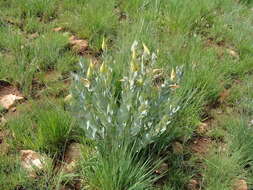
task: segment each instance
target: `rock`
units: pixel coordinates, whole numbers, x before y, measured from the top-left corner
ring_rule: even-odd
[[[55,27],[57,28],[53,28],[54,33],[55,32],[59,32],[65,30],[61,27]]]
[[[23,98],[24,97],[14,95],[12,94],[7,94],[9,95],[4,95],[4,96],[0,98],[0,105],[4,108],[8,110],[10,107],[14,105],[17,100],[22,100]]]
[[[21,157],[21,166],[28,172],[29,176],[35,178],[37,176],[36,171],[39,171],[45,169],[46,164],[52,161],[51,160],[51,159],[45,156],[43,156],[38,153],[31,150],[22,150],[20,151]]]
[[[227,49],[228,54],[232,56],[232,57],[239,58],[239,55],[235,50],[231,49]]]
[[[85,52],[88,48],[88,41],[83,39],[78,39],[77,37],[73,36],[72,35],[69,39],[70,44],[75,52],[77,53],[81,53],[81,54]]]
[[[174,142],[172,145],[172,149],[174,154],[182,154],[183,152],[183,145],[179,142]]]
[[[235,181],[235,182],[233,186],[233,190],[248,190],[248,188],[247,184],[245,180],[239,180]]]
[[[187,186],[187,190],[197,190],[198,188],[198,183],[195,179],[191,179],[188,184]]]
[[[82,148],[84,146],[78,143],[73,143],[69,145],[66,151],[64,159],[65,164],[62,167],[62,171],[68,173],[73,173],[76,168],[78,162],[81,158]]]
[[[206,123],[200,123],[198,127],[197,128],[196,132],[200,135],[201,135],[205,134],[208,130],[208,124]]]

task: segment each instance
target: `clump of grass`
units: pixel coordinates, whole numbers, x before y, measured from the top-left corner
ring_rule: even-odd
[[[62,184],[63,184],[72,179],[72,176],[59,173],[58,174],[54,172],[52,163],[45,163],[43,170],[39,173],[35,180],[27,176],[27,172],[22,168],[20,164],[20,159],[16,156],[18,155],[0,155],[0,188],[3,189],[7,190],[20,189],[34,189],[39,190],[58,189],[62,188]]]
[[[228,99],[228,103],[234,106],[240,111],[244,113],[246,115],[251,116],[253,113],[253,96],[252,91],[253,83],[251,80],[252,75],[248,75],[250,76],[247,76],[238,84],[233,85],[232,89],[231,87],[230,95]]]
[[[49,33],[45,35],[43,35],[37,39],[35,41],[31,48],[33,48],[33,56],[30,58],[33,59],[35,58],[36,63],[41,69],[45,70],[50,69],[54,69],[57,64],[58,59],[61,57],[68,43],[68,41],[67,37],[60,34],[54,33]]]
[[[19,147],[19,149],[30,149],[43,152],[48,153],[52,155],[57,155],[61,154],[64,150],[66,145],[71,140],[71,130],[73,126],[72,119],[68,113],[56,107],[52,107],[48,106],[43,109],[39,106],[35,106],[35,112],[28,114],[24,114],[20,117],[14,119],[8,124],[10,128],[14,135],[12,143],[15,147]]]
[[[225,144],[221,146],[218,151],[214,151],[205,161],[203,184],[206,189],[214,190],[218,188],[227,189],[231,189],[237,179],[246,179],[247,183],[251,183],[252,169],[252,148],[253,144],[252,137],[252,128],[248,126],[247,119],[236,116],[233,120],[229,120],[223,121],[223,126],[226,130],[225,139]]]
[[[98,147],[99,153],[89,160],[81,163],[81,175],[84,176],[87,181],[88,188],[95,189],[112,190],[110,189],[124,190],[122,189],[137,190],[143,190],[152,189],[152,184],[155,180],[155,178],[152,174],[152,169],[151,164],[149,161],[139,157],[140,158],[136,157],[135,153],[134,148],[129,147],[125,146],[120,148],[114,147],[110,150],[102,144],[102,147]]]
[[[78,34],[78,36],[84,38],[88,38],[90,43],[91,47],[96,50],[100,49],[100,45],[104,36],[107,36],[107,38],[111,38],[115,34],[115,30],[117,26],[117,17],[114,10],[116,4],[114,0],[105,1],[101,0],[96,0],[96,2],[93,2],[85,0],[84,2],[79,2],[74,5],[75,9],[73,11],[66,11],[66,14],[62,14],[60,18],[63,22],[63,24],[71,30]],[[69,8],[68,4],[73,4],[69,1],[64,1],[67,10]],[[93,13],[96,12],[96,14]]]
[[[22,0],[14,2],[18,4],[20,8],[20,12],[21,16],[26,17],[40,17],[42,21],[43,20],[46,21],[53,19],[56,15],[56,1],[54,0],[33,0],[27,1]]]
[[[0,188],[2,189],[11,190],[16,188],[19,184],[23,183],[23,184],[27,182],[27,180],[25,176],[25,173],[20,167],[17,157],[15,156],[10,157],[6,155],[1,155],[0,153]]]

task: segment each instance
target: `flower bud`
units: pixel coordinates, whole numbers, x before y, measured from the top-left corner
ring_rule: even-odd
[[[172,82],[176,77],[176,73],[174,69],[174,67],[171,72],[170,80],[171,78]]]
[[[136,58],[136,52],[135,48],[132,52],[132,59],[135,60]]]
[[[101,46],[103,51],[106,51],[107,47],[106,45],[106,41],[104,37],[103,36],[102,46]]]
[[[146,55],[150,55],[150,51],[147,46],[143,43],[144,53]]]

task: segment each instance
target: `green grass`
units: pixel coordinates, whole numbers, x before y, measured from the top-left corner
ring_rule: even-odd
[[[37,189],[60,189],[60,183],[66,183],[73,186],[74,182],[58,173],[51,167],[35,181],[22,177],[23,171],[19,166],[18,155],[19,150],[29,149],[50,155],[56,164],[61,162],[67,145],[72,142],[86,143],[93,151],[92,156],[80,162],[80,169],[74,175],[83,180],[83,188],[90,190],[152,189],[182,190],[186,188],[189,180],[202,174],[200,187],[207,190],[231,189],[235,179],[245,179],[251,189],[252,183],[252,154],[251,129],[248,124],[252,119],[253,108],[252,98],[253,44],[252,33],[252,0],[235,1],[231,0],[185,0],[181,1],[143,0],[126,1],[118,0],[61,0],[0,0],[0,80],[4,79],[19,89],[26,99],[23,104],[17,105],[17,113],[0,112],[9,122],[0,130],[11,131],[8,143],[12,146],[9,154],[0,156],[0,181],[0,189]],[[113,121],[113,125],[107,121],[108,111],[104,106],[111,102],[114,120],[118,120],[116,113],[123,102],[131,99],[129,94],[121,92],[127,90],[120,80],[129,73],[129,64],[132,58],[131,47],[135,40],[146,45],[157,57],[152,69],[162,69],[164,78],[169,79],[173,69],[182,68],[179,87],[171,92],[170,101],[163,101],[150,107],[149,117],[140,121],[144,124],[135,123],[140,110],[133,97],[129,105],[133,107],[127,122],[128,126],[144,126],[149,121],[158,121],[170,105],[181,108],[172,116],[169,129],[165,133],[133,151],[128,147],[116,148],[109,145],[121,145],[118,133],[109,133],[116,127],[122,130],[123,122]],[[84,97],[93,99],[85,106],[80,99],[85,88],[81,87],[81,92],[73,96],[74,100],[63,103],[63,98],[69,94],[76,84],[73,80],[70,86],[71,75],[81,71],[77,64],[80,60],[84,65],[84,78],[91,58],[97,61],[94,72],[99,69],[102,62],[112,69],[110,83],[105,87],[100,85],[105,81],[97,82],[97,89]],[[198,163],[198,156],[194,155],[188,149],[193,137],[197,137],[196,128],[200,122],[208,118],[214,118],[215,127],[211,129],[204,136],[211,137],[215,145],[207,158]],[[87,114],[93,121],[92,125],[97,127],[106,126],[106,132],[110,137],[110,141],[100,138],[92,139],[90,135],[81,129],[79,123],[87,123]],[[168,163],[170,172],[166,173],[159,188],[154,183],[154,166],[160,159]],[[79,39],[86,39],[89,43],[89,50],[83,55],[79,55],[70,47],[69,38],[73,34]],[[138,92],[143,94],[151,102],[156,102],[160,98],[153,93],[142,93],[147,90],[156,91],[150,82],[148,87]],[[180,141],[186,149],[179,156],[171,151],[173,141]],[[229,96],[222,103],[218,100],[224,89],[229,89]],[[130,144],[140,137],[123,133]],[[78,104],[78,110],[88,107],[89,111],[73,112],[73,103]],[[56,32],[52,31],[57,27],[62,27],[64,31]],[[227,147],[225,151],[218,151],[224,143]],[[101,48],[105,38],[107,49]],[[137,59],[142,57],[139,48]],[[110,98],[102,93],[107,90]]]
[[[47,106],[39,104],[32,107],[33,113],[31,114],[25,113],[18,117],[11,120],[8,124],[8,128],[12,131],[13,135],[12,142],[13,146],[21,150],[24,149],[31,149],[37,151],[44,152],[54,156],[54,155],[58,155],[65,151],[66,146],[73,138],[72,136],[71,138],[72,130],[74,124],[69,114],[58,107],[47,105]]]
[[[93,189],[103,189],[107,190],[116,189],[142,190],[147,189],[151,189],[153,183],[155,178],[152,174],[151,165],[150,161],[139,157],[138,160],[135,154],[135,150],[127,145],[124,145],[119,148],[113,145],[113,146],[110,150],[103,145],[99,149],[99,153],[95,157],[85,161],[81,162],[81,176],[85,177],[87,184],[88,188]]]
[[[251,129],[245,121],[243,117],[239,119],[234,119],[230,121],[225,122],[224,126],[226,129],[225,142],[223,146],[226,149],[222,149],[218,152],[214,149],[215,152],[211,154],[209,158],[207,158],[205,162],[206,166],[204,170],[204,187],[211,190],[219,188],[226,189],[231,189],[236,179],[245,179],[251,188],[252,179],[251,181],[252,173],[252,151],[251,153],[252,147],[252,134]]]

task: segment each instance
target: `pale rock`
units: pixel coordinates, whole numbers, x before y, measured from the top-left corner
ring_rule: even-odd
[[[43,170],[48,162],[51,161],[48,157],[43,156],[36,152],[31,150],[22,150],[20,151],[21,157],[21,165],[28,173],[30,177],[36,177],[36,171],[41,170]]]
[[[235,51],[232,49],[227,49],[227,51],[232,57],[239,58],[239,54]]]
[[[198,127],[197,128],[197,133],[201,135],[205,134],[207,132],[208,128],[208,124],[206,123],[200,123]]]
[[[8,109],[15,104],[16,101],[24,99],[22,98],[24,97],[13,95],[14,94],[9,94],[7,95],[6,95],[0,98],[0,104],[3,108]]]
[[[61,27],[55,27],[57,28],[53,28],[54,33],[55,32],[59,32],[65,30]]]
[[[247,184],[245,180],[239,180],[235,181],[233,188],[233,190],[248,190],[248,188]]]

